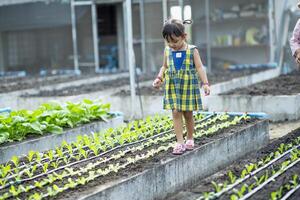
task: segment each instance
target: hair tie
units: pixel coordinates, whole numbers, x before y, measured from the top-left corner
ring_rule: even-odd
[[[183,24],[192,24],[194,22],[190,19],[186,20],[185,21],[184,19]]]

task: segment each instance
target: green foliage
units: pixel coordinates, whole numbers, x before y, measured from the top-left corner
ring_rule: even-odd
[[[3,143],[13,141],[20,141],[26,138],[29,134],[42,135],[46,133],[59,134],[63,132],[63,128],[72,128],[81,124],[88,123],[93,120],[101,120],[106,121],[112,116],[108,113],[110,110],[110,104],[102,104],[101,101],[93,101],[85,99],[81,102],[77,103],[68,102],[64,105],[54,101],[47,103],[41,105],[38,109],[33,111],[25,110],[14,111],[7,115],[1,114],[0,117],[0,144]]]

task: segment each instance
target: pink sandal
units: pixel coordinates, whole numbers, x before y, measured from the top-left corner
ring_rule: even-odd
[[[190,151],[194,149],[194,140],[187,140],[185,144],[186,150],[189,150]]]
[[[174,148],[172,153],[175,155],[181,155],[186,151],[185,144],[182,144],[176,143],[176,146]]]

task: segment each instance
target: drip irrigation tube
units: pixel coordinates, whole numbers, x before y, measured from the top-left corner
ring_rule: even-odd
[[[195,124],[200,123],[212,117],[213,116],[215,115],[210,115],[208,116],[207,116],[204,118],[200,120],[195,122]],[[22,166],[19,166],[16,168],[21,169],[23,168],[26,167],[26,164],[24,162]],[[166,133],[174,130],[175,129],[171,129],[162,133],[160,134],[164,134]],[[45,158],[40,161],[41,162],[49,159]],[[88,148],[88,146],[84,146],[82,147],[83,149]],[[69,153],[68,152],[68,151],[64,151],[63,154]],[[32,164],[31,165],[36,163],[37,162],[32,162],[28,164]],[[77,148],[72,149],[75,151],[79,149]],[[20,156],[20,157],[24,157],[27,155],[22,155],[24,156]],[[71,154],[74,155],[78,155],[78,153],[76,154]],[[162,125],[161,123],[160,125]]]
[[[234,184],[230,185],[229,185],[225,188],[219,192],[213,195],[210,199],[213,199],[218,198],[225,193],[229,191],[238,185],[242,183],[248,179],[252,177],[259,172],[263,170],[271,165],[285,156],[289,154],[294,150],[300,148],[300,145],[297,146],[287,151],[283,154],[282,154],[278,157],[272,160],[265,165],[257,169],[246,176],[242,179],[237,180]],[[201,197],[196,200],[203,200],[204,198],[202,195]]]
[[[26,167],[26,165],[23,161],[23,165],[17,167],[18,169],[22,169],[22,168]],[[34,161],[32,162],[28,163],[31,165],[37,163]],[[40,161],[41,162],[49,159],[47,158],[45,158]],[[88,146],[83,146],[82,149],[84,149],[88,148]],[[26,155],[21,155],[23,156],[19,156],[19,158],[24,157],[26,157]],[[68,152],[68,151],[64,151],[63,154],[69,153]],[[79,149],[77,148],[72,149],[75,151],[76,151]],[[74,155],[78,155],[78,153],[76,154],[71,154]],[[164,124],[160,124],[158,125],[162,125]],[[54,156],[55,158],[58,156]],[[53,149],[52,151],[54,151]]]
[[[139,140],[135,142],[129,143],[125,145],[120,145],[111,149],[96,156],[95,156],[81,160],[71,163],[68,164],[52,170],[46,173],[43,173],[30,178],[26,179],[19,180],[15,182],[10,182],[0,188],[0,190],[3,189],[4,189],[12,185],[13,184],[18,183],[18,184],[35,179],[40,177],[67,167],[73,166],[73,165],[85,162],[91,160],[95,159],[118,149],[128,147],[145,141],[158,137],[171,132],[175,130],[173,129],[166,131],[154,136],[140,140]],[[197,122],[198,123],[202,122],[208,119],[214,115],[210,115]]]
[[[245,200],[249,198],[254,194],[260,190],[265,186],[272,181],[273,181],[284,172],[286,171],[295,165],[300,162],[300,158],[299,157],[296,161],[289,165],[285,168],[272,176],[263,183],[250,192],[248,193],[239,200]]]
[[[284,195],[280,200],[286,200],[291,196],[298,190],[300,189],[300,185],[298,185],[298,186],[294,188]]]

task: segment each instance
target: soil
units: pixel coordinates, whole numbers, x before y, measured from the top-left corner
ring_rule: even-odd
[[[231,165],[224,169],[205,179],[201,180],[193,187],[186,190],[180,192],[167,199],[169,200],[190,199],[194,199],[198,198],[203,192],[212,191],[214,190],[211,184],[211,181],[218,183],[224,182],[227,178],[227,172],[232,171],[235,175],[239,175],[246,164],[255,163],[262,158],[263,158],[273,152],[278,148],[281,143],[285,143],[285,144],[289,143],[294,139],[300,136],[300,128],[279,139],[273,141],[268,145],[260,150],[252,153],[232,163]],[[257,200],[270,199],[270,193],[277,190],[279,186],[280,186],[287,182],[294,174],[300,174],[300,164],[298,163],[284,174],[284,175],[277,178],[275,182],[270,183],[266,188],[257,193],[249,199]],[[296,199],[298,193],[299,196],[299,191],[293,198]],[[222,199],[229,198],[227,197]]]
[[[42,97],[63,96],[70,96],[83,94],[90,93],[97,91],[103,91],[103,90],[115,88],[130,84],[130,79],[128,78],[120,78],[116,80],[104,81],[102,81],[98,83],[86,84],[79,86],[71,87],[67,87],[63,89],[57,90],[41,90],[39,93],[35,94],[27,94],[21,96],[25,97]],[[144,74],[139,77],[139,82],[147,81],[149,80],[153,80],[154,74]]]
[[[213,71],[212,73],[207,75],[209,81],[211,85],[231,80],[234,78],[245,76],[263,71],[263,69],[260,70],[256,69],[249,69],[236,71],[232,71],[221,69],[217,71]],[[137,95],[150,96],[161,96],[165,93],[164,92],[163,88],[158,89],[154,89],[151,84],[150,86],[145,86],[138,88],[137,89],[136,93]],[[131,91],[127,90],[119,90],[121,91],[116,93],[113,95],[120,96],[129,96]]]
[[[176,157],[171,154],[171,148],[169,151],[160,153],[154,157],[147,160],[144,160],[131,165],[125,169],[121,170],[116,174],[110,174],[109,176],[101,177],[83,186],[76,187],[75,189],[71,189],[55,197],[55,199],[74,199],[79,196],[81,192],[91,191],[91,188],[108,183],[114,181],[121,180],[125,178],[131,177],[146,170],[154,167],[160,165],[161,161]],[[214,140],[225,137],[233,132],[237,132],[256,123],[258,120],[253,119],[242,122],[239,124],[223,130],[218,133],[208,137],[203,137],[200,139],[195,140],[195,148],[198,148],[203,145]],[[144,149],[143,151],[139,151],[138,154],[144,153],[144,151],[148,149]],[[159,144],[160,146],[164,144]],[[150,148],[153,149],[153,146]]]
[[[115,88],[130,84],[129,78],[121,78],[117,80],[107,81],[99,83],[87,84],[79,86],[71,87],[67,87],[63,89],[57,90],[42,90],[36,94],[24,94],[23,97],[40,97],[63,96],[68,96],[84,94],[93,92],[98,91],[102,91],[108,89]],[[87,76],[83,77],[79,76],[80,77],[70,77],[69,79],[47,80],[32,78],[21,80],[15,82],[10,85],[5,84],[0,87],[0,90],[4,92],[17,90],[41,86],[56,83],[68,81],[85,78],[89,78]],[[234,78],[244,76],[262,71],[265,69],[247,69],[245,70],[234,71],[224,70],[220,70],[212,72],[211,75],[208,75],[210,84],[218,83],[230,80]],[[141,94],[144,95],[149,95],[153,96],[157,95],[159,96],[163,95],[163,89],[157,90],[153,88],[150,83],[149,86],[145,86],[137,89],[137,95]],[[156,77],[157,73],[151,73],[147,74],[143,74],[139,76],[139,82],[147,81],[152,80]],[[130,96],[130,90],[122,90],[115,95],[126,96]]]
[[[83,79],[88,77],[90,77],[86,75],[82,76],[73,76],[69,75],[67,76],[54,76],[44,77],[36,76],[22,77],[10,79],[6,78],[0,78],[0,93],[3,93],[15,91],[26,89],[34,88],[38,88],[42,86],[60,83],[77,80]]]
[[[254,96],[279,95],[294,95],[300,93],[300,71],[294,71],[291,73],[286,75],[282,75],[276,78],[265,81],[262,82],[251,86],[246,88],[242,88],[225,93],[222,95],[249,95]]]

